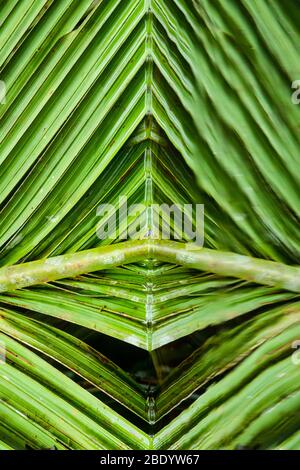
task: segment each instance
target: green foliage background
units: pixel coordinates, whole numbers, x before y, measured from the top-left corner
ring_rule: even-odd
[[[299,182],[300,106],[292,104],[292,82],[300,78],[300,5],[298,0],[0,0],[0,79],[6,84],[5,102],[0,105],[0,282],[0,339],[7,357],[0,367],[0,449],[235,449],[239,447],[269,449],[300,449],[300,369],[292,358],[292,346],[300,337],[299,275],[286,265],[300,265],[300,199]],[[135,240],[119,248],[119,240],[99,240],[96,233],[100,223],[96,207],[107,202],[118,208],[119,196],[126,196],[130,204],[205,203],[205,247],[213,260],[206,271],[198,262],[197,254],[148,257]],[[67,278],[60,275],[37,282],[27,278],[24,264],[57,256],[64,267],[69,256],[93,248],[106,262],[92,270],[71,268]],[[220,272],[224,251],[244,255]],[[255,258],[280,263],[272,266],[274,277],[267,273],[268,264],[257,264]],[[3,288],[8,279],[24,287],[16,289]],[[118,236],[137,221],[133,219],[119,229]],[[153,229],[151,219],[147,219],[146,233]],[[119,249],[124,255],[118,263],[115,256]],[[172,224],[172,237],[176,238],[176,226]]]

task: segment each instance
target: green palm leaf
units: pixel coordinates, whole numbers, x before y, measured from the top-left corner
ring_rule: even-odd
[[[299,449],[299,372],[291,356],[300,335],[299,316],[300,208],[298,163],[300,108],[291,102],[292,82],[300,78],[298,44],[300,37],[300,10],[297,1],[225,0],[93,0],[75,1],[10,0],[0,3],[0,76],[7,93],[0,105],[0,350],[6,358],[0,364],[0,449],[235,449],[240,447],[270,449]],[[155,226],[152,204],[205,204],[205,248],[191,246],[188,230],[183,229],[162,210]],[[102,240],[98,235],[124,206],[124,197],[129,205],[143,204],[143,213],[130,215]],[[126,233],[141,226],[141,239],[125,241]],[[155,240],[156,230],[169,229],[171,240]],[[98,207],[110,203],[110,210],[100,219]],[[195,215],[190,214],[191,227],[197,227]]]

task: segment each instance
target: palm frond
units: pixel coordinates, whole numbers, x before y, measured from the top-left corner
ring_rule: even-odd
[[[86,0],[80,1],[10,0],[0,3],[0,77],[7,91],[0,109],[0,343],[6,354],[0,365],[0,449],[172,449],[299,448],[299,373],[291,357],[293,344],[300,338],[299,314],[300,208],[298,163],[300,108],[291,102],[291,83],[299,78],[300,9],[297,0],[125,0]],[[188,232],[184,230],[178,243],[179,226],[162,211],[156,227],[150,205],[205,204],[205,248],[191,247]],[[146,209],[140,215],[132,214],[103,240],[97,235],[124,206],[124,197],[129,204],[143,204]],[[141,224],[143,239],[125,240],[125,234]],[[155,240],[154,233],[167,226],[171,240]],[[103,204],[110,204],[110,211],[101,219],[97,210]],[[196,227],[195,217],[191,215],[191,227]]]

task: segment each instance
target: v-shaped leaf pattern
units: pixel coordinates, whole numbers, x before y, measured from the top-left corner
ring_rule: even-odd
[[[0,105],[0,449],[174,449],[299,448],[300,376],[293,350],[300,337],[299,309],[300,213],[299,180],[300,108],[291,102],[292,83],[299,78],[300,9],[297,0],[237,0],[85,0],[79,1],[11,0],[0,3],[0,78],[7,92]],[[172,240],[179,228],[163,213],[156,228],[147,208],[154,204],[179,204],[205,205],[205,249],[190,250],[188,233],[183,232],[180,242],[151,240],[156,230],[169,225]],[[145,204],[143,240],[122,241],[125,232],[141,220],[134,214],[105,240],[96,235],[120,209],[124,196],[130,204]],[[97,210],[101,204],[111,204],[111,212],[100,220]]]

